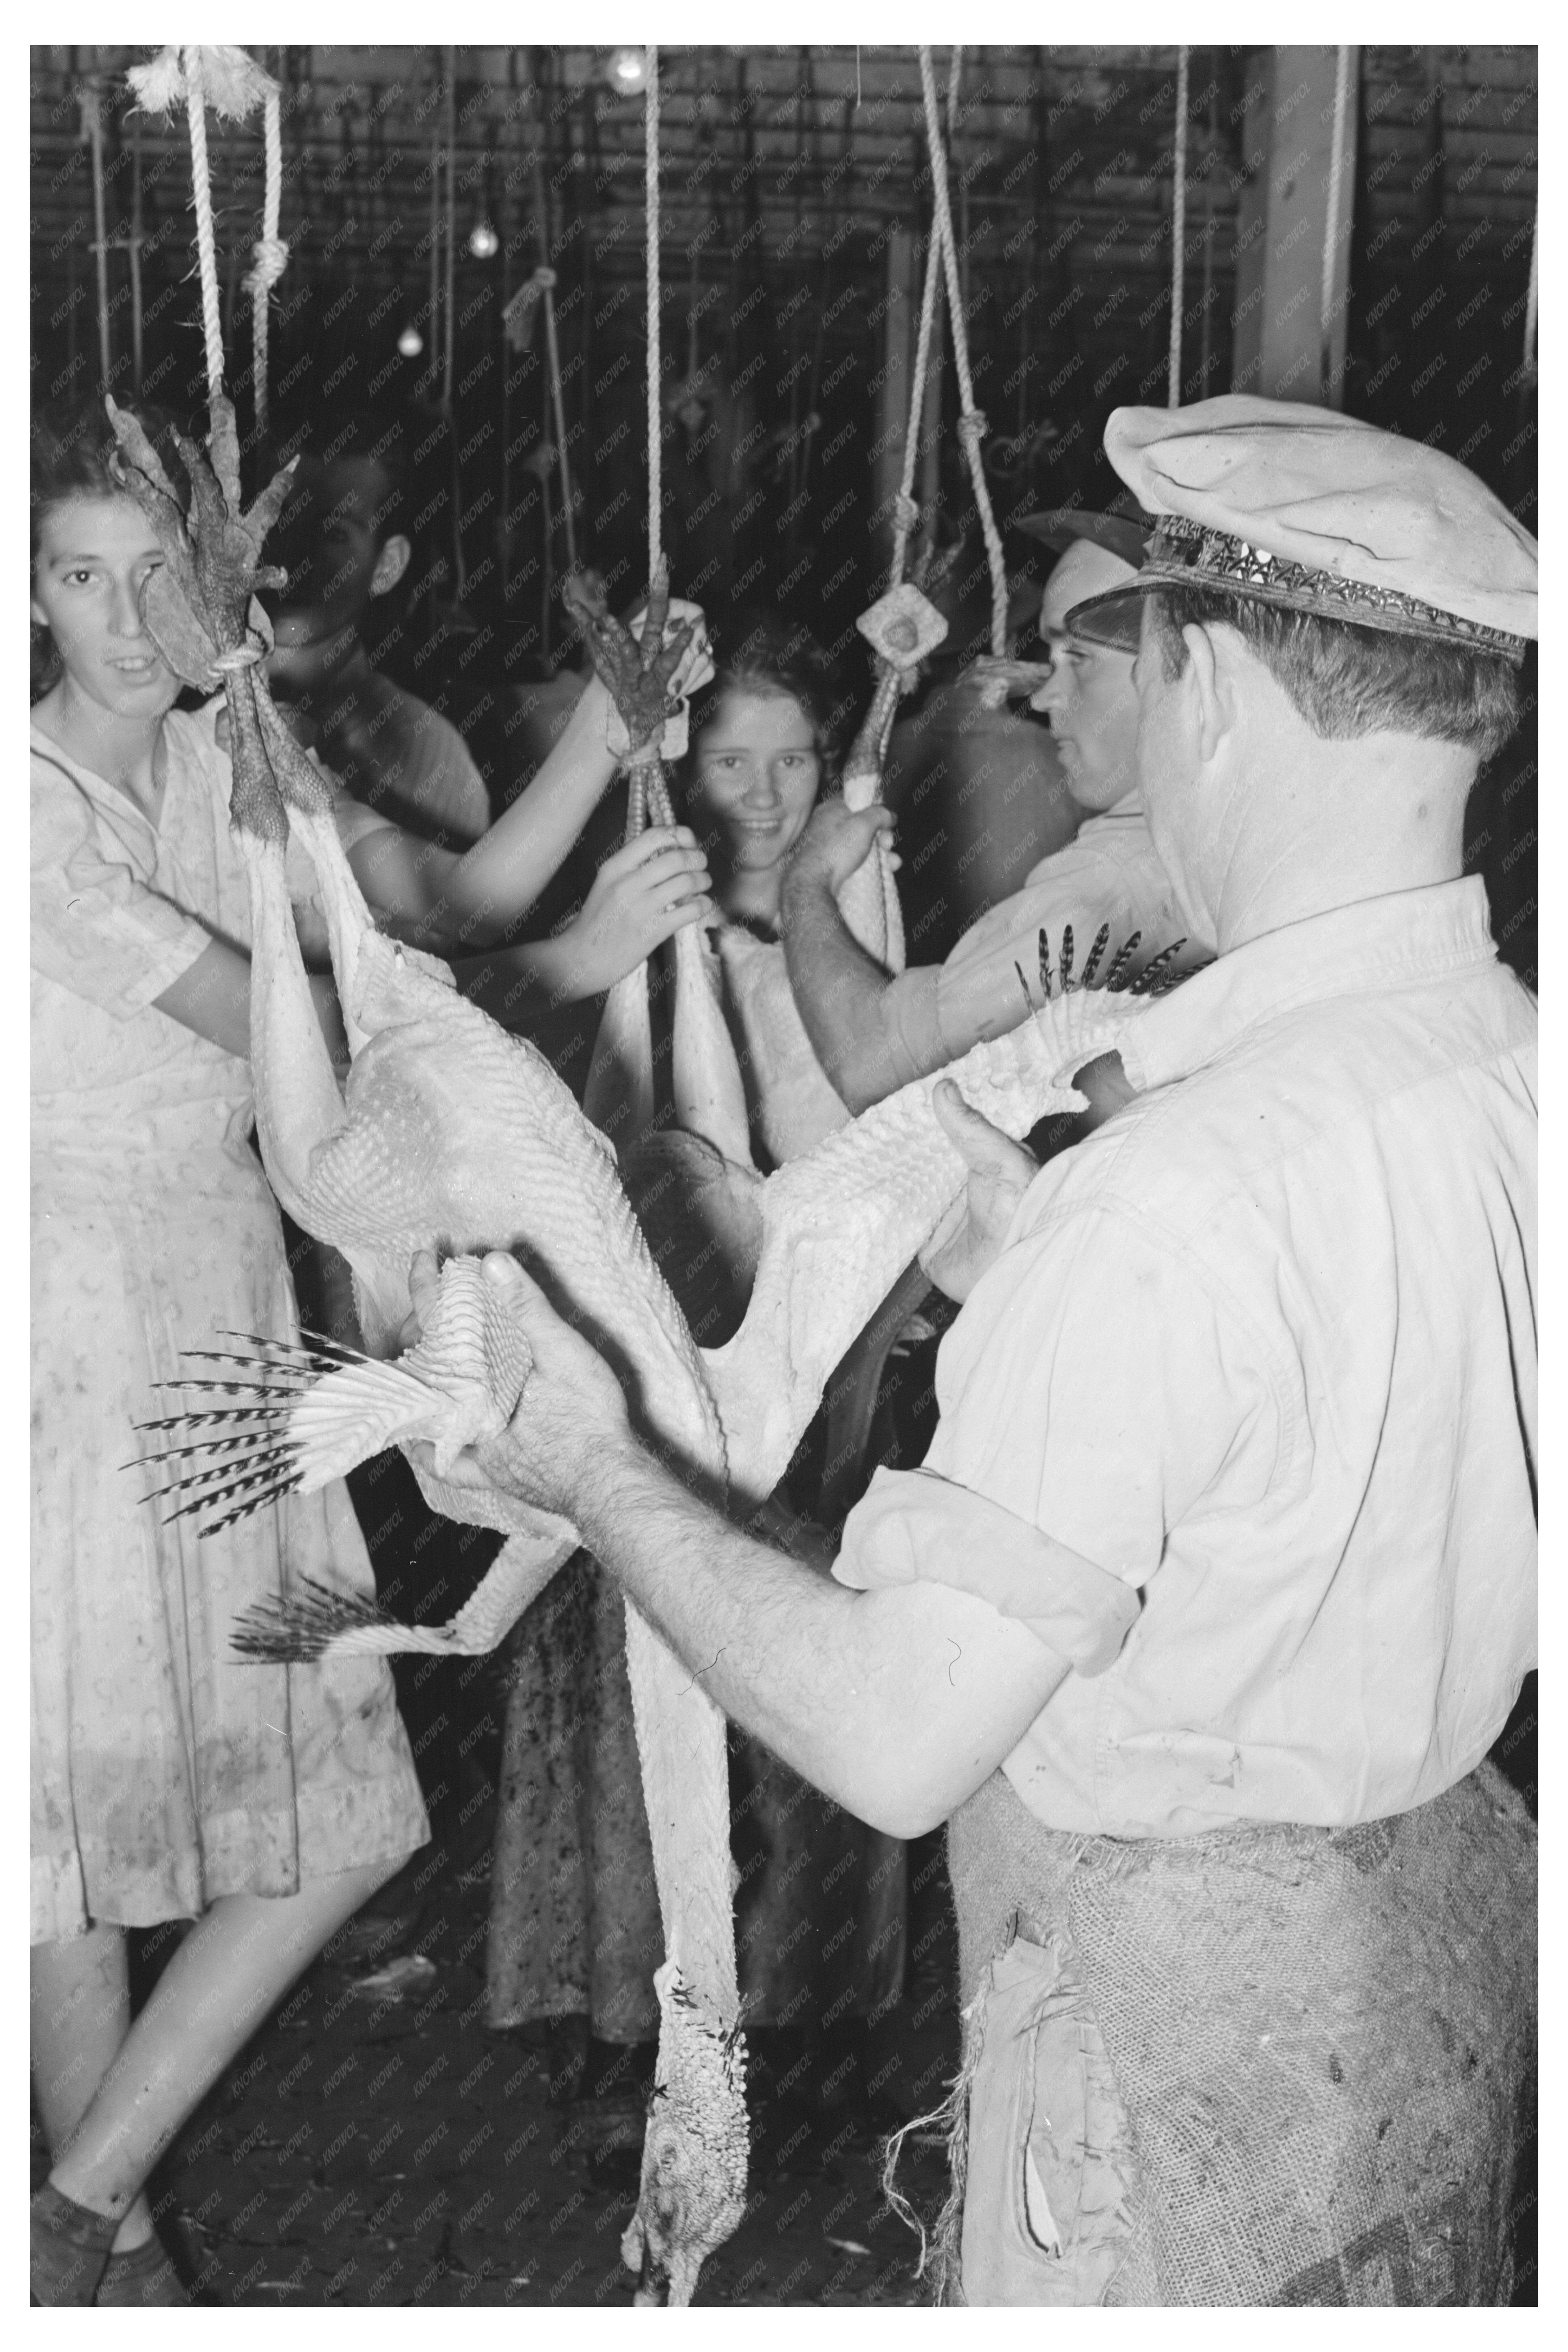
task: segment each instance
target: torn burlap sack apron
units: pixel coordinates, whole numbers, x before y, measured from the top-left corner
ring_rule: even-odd
[[[948,1846],[960,1927],[966,2054],[953,2107],[954,2193],[935,2251],[940,2297],[979,2305],[1492,2305],[1510,2300],[1509,2220],[1522,2096],[1533,2071],[1536,1832],[1521,1799],[1486,1765],[1432,1802],[1386,1820],[1333,1830],[1257,1822],[1181,1840],[1121,1840],[1047,1830],[997,1772],[952,1819]]]

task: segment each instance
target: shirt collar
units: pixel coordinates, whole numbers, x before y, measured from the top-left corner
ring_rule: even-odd
[[[1186,1075],[1217,1058],[1246,1031],[1285,1012],[1344,994],[1375,994],[1495,961],[1484,883],[1477,876],[1363,900],[1271,931],[1224,955],[1152,1004],[1145,1017],[1131,1024],[1119,1049],[1128,1077],[1141,1092]]]

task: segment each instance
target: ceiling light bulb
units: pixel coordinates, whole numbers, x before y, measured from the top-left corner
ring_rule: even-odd
[[[424,349],[424,339],[418,328],[412,322],[405,326],[399,336],[397,347],[400,353],[405,357],[412,358],[418,356]]]
[[[476,258],[484,260],[493,257],[499,249],[500,240],[497,233],[488,217],[481,217],[471,232],[468,240],[469,252]]]
[[[633,94],[644,90],[647,76],[646,58],[643,49],[634,47],[619,47],[611,51],[608,61],[607,74],[612,88],[623,94]]]

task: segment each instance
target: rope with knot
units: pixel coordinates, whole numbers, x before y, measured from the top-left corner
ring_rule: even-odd
[[[196,224],[205,346],[210,404],[222,396],[224,386],[224,361],[215,235],[205,116],[205,102],[199,48],[191,46],[184,50],[183,59],[193,168],[194,200]]]
[[[931,165],[936,219],[951,311],[962,415],[958,430],[966,455],[990,572],[992,597],[991,641],[994,656],[1005,658],[1007,644],[1007,587],[1005,555],[985,479],[980,446],[986,421],[975,405],[968,352],[966,322],[958,274],[956,245],[948,191],[947,161],[940,118],[931,51],[926,45],[918,49]]]
[[[262,236],[253,246],[253,267],[243,281],[252,299],[254,417],[258,433],[265,432],[268,422],[268,295],[282,275],[289,260],[289,246],[279,235],[281,186],[280,95],[276,84],[267,93],[264,110],[265,182]]]

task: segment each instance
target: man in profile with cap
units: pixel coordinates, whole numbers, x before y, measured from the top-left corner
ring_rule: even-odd
[[[1067,615],[1073,635],[1137,649],[1138,771],[1152,835],[1209,966],[1128,1017],[1119,1054],[1134,1097],[1082,1145],[1039,1170],[938,1087],[972,1169],[967,1225],[931,1255],[932,1275],[965,1303],[939,1360],[940,1427],[921,1471],[881,1473],[847,1522],[832,1580],[740,1535],[639,1444],[616,1378],[510,1257],[485,1261],[534,1362],[515,1423],[467,1473],[563,1514],[725,1709],[854,1812],[904,1836],[947,1819],[965,2000],[965,2061],[948,2118],[963,2155],[937,2246],[948,2290],[980,2305],[1508,2303],[1511,2165],[1534,2029],[1534,1828],[1486,1756],[1535,1656],[1535,1008],[1493,950],[1482,883],[1463,874],[1462,814],[1478,770],[1516,722],[1519,662],[1535,626],[1535,543],[1453,459],[1330,412],[1231,395],[1174,412],[1118,411],[1106,449],[1157,524],[1143,568]]]
[[[1110,932],[1100,971],[1131,937],[1139,935],[1138,967],[1177,941],[1184,926],[1143,820],[1135,772],[1137,709],[1130,653],[1079,641],[1066,624],[1071,605],[1131,581],[1142,563],[1150,521],[1135,509],[1096,515],[1068,509],[1026,518],[1019,528],[1058,552],[1042,597],[1039,628],[1051,657],[1048,681],[1030,698],[1030,708],[1048,713],[1055,747],[1083,821],[1075,839],[1031,869],[1021,889],[973,923],[942,965],[917,966],[891,978],[858,943],[839,911],[837,892],[894,819],[880,804],[853,814],[837,798],[820,802],[786,871],[783,905],[784,944],[792,991],[815,1051],[843,1100],[857,1113],[914,1078],[941,1068],[980,1041],[1016,1028],[1026,1015],[1018,970],[1035,979],[1043,929],[1054,963],[1069,926],[1079,972],[1102,926]]]

